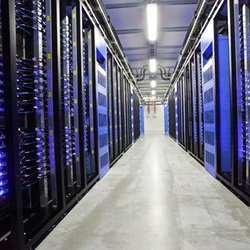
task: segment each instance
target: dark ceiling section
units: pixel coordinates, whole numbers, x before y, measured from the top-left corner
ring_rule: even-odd
[[[141,0],[103,0],[112,23],[118,35],[124,50],[135,76],[139,78],[138,85],[142,94],[146,99],[151,97],[151,92],[150,79],[157,79],[156,96],[156,100],[161,101],[169,86],[169,80],[173,71],[179,55],[185,36],[190,24],[197,5],[198,0],[174,0],[156,1],[159,6],[159,33],[157,43],[150,45],[147,40],[146,25],[146,12],[145,10],[147,1]],[[148,63],[149,59],[152,55],[156,56],[158,64],[158,72],[154,75],[150,74],[148,70]],[[142,74],[145,68],[145,78]]]

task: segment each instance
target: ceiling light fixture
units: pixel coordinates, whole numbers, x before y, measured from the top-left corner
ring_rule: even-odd
[[[157,62],[155,58],[151,58],[153,59],[149,59],[149,70],[151,73],[155,73],[157,70]]]
[[[154,42],[157,40],[158,34],[158,7],[156,3],[149,3],[146,8],[147,24],[148,39],[150,42]]]
[[[155,88],[157,85],[156,80],[153,80],[150,82],[151,88]]]
[[[154,90],[152,90],[151,93],[154,97],[156,95],[156,91]]]

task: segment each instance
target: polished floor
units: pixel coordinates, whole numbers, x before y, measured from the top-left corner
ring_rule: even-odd
[[[250,249],[250,209],[247,207],[220,183],[214,179],[192,158],[171,140],[162,135],[149,135],[137,142],[121,159],[112,169],[81,201],[50,234],[37,249],[42,250],[163,250],[246,250]]]

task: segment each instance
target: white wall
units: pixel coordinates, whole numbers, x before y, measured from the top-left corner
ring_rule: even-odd
[[[145,105],[144,110],[144,114],[145,130],[145,134],[163,134],[164,132],[164,117],[163,106],[161,105],[157,105],[155,106],[156,110],[156,112],[154,112],[154,106],[152,105],[150,105],[150,113],[148,113],[148,107],[149,106]]]

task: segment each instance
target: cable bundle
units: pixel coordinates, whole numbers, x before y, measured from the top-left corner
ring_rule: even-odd
[[[21,46],[17,48],[17,106],[19,117],[19,150],[21,177],[21,181],[22,185],[25,190],[27,206],[31,208],[34,206],[34,201],[38,199],[34,194],[34,186],[39,187],[40,193],[40,206],[46,206],[49,198],[49,184],[48,182],[50,174],[49,157],[49,148],[48,144],[49,138],[48,118],[49,114],[48,101],[48,87],[47,64],[46,10],[46,0],[35,0],[31,1],[21,0],[16,0],[16,7],[17,33],[21,40]],[[34,46],[30,49],[28,46]]]
[[[74,184],[74,167],[73,160],[75,156],[75,148],[74,125],[74,101],[73,90],[74,92],[73,83],[73,74],[72,76],[73,67],[72,56],[73,58],[72,45],[72,25],[68,16],[65,16],[62,22],[61,39],[62,37],[62,83],[63,87],[62,90],[63,100],[64,122],[64,140],[65,164],[67,176],[67,186],[71,188]]]

